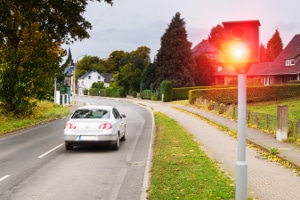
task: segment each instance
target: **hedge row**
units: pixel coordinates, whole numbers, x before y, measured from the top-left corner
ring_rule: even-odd
[[[196,86],[192,87],[187,87],[177,88],[173,88],[173,100],[185,100],[189,99],[189,92],[190,90],[205,89],[216,88],[216,86]],[[218,86],[218,88],[225,88],[229,86],[227,86]]]
[[[89,91],[89,95],[91,96],[95,96],[112,97],[126,97],[126,93],[124,89],[122,88],[109,88],[101,89],[95,88],[91,88]],[[84,94],[86,95],[88,94],[88,90],[84,90]]]
[[[300,96],[300,84],[284,84],[286,85],[281,85],[259,86],[247,87],[247,103],[256,102],[271,101],[289,98],[296,97]],[[223,103],[227,105],[234,104],[238,104],[238,90],[236,86],[231,88],[213,88],[207,89],[189,90],[189,101],[192,105],[197,98],[208,99],[219,103]]]

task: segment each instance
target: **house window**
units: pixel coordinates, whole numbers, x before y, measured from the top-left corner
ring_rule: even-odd
[[[264,83],[265,87],[266,85],[270,85],[270,78],[269,77],[265,77],[264,79]]]
[[[290,65],[295,65],[295,59],[290,59]]]
[[[88,79],[91,79],[91,76],[88,76]]]
[[[288,66],[294,66],[295,64],[295,59],[288,59],[285,61],[285,65]]]
[[[100,80],[100,76],[98,76],[98,80]]]
[[[290,64],[290,60],[286,60],[286,64],[284,65],[289,66]]]
[[[81,86],[84,86],[84,81],[82,81],[81,84]]]

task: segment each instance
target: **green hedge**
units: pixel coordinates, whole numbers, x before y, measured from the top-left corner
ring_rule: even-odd
[[[247,87],[247,103],[256,102],[272,101],[276,100],[289,98],[296,97],[300,96],[300,84],[286,84],[283,85],[259,86]],[[193,90],[189,91],[189,101],[192,105],[198,97],[199,98],[215,101],[219,103],[223,103],[227,105],[232,104],[237,104],[238,95],[238,91],[237,86],[233,88],[215,88],[205,89]]]
[[[103,97],[126,97],[126,93],[124,89],[122,88],[109,88],[101,89],[95,88],[91,88],[89,91],[89,95],[92,96],[99,96],[99,95]],[[84,89],[84,94],[87,95],[87,90],[85,91]],[[100,95],[99,93],[100,91]]]
[[[187,87],[177,88],[173,88],[173,100],[185,100],[189,99],[189,91],[191,90],[204,89],[217,88],[215,87],[220,88],[226,88],[229,86],[195,86],[193,87]]]
[[[164,86],[163,91],[162,93],[164,94],[164,98],[163,101],[166,102],[172,101],[173,97],[173,90],[172,85],[170,81],[167,81]]]

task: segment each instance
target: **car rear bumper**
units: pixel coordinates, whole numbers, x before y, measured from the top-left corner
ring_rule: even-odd
[[[69,135],[65,135],[65,142],[69,145],[77,146],[84,145],[111,145],[115,144],[117,140],[117,136],[115,135],[100,135],[102,136],[97,135],[89,136],[91,135],[85,136]]]

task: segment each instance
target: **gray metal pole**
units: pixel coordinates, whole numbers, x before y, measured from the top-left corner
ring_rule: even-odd
[[[56,94],[56,86],[57,78],[55,76],[54,81],[54,103],[56,103],[56,97],[57,99]]]
[[[238,158],[236,164],[236,190],[235,199],[238,200],[247,200],[247,172],[246,151],[246,78],[246,74],[238,74]]]

